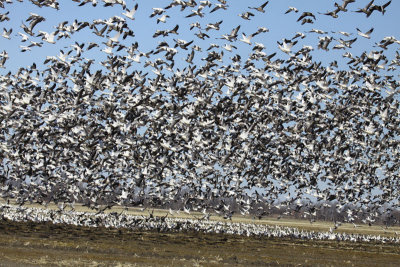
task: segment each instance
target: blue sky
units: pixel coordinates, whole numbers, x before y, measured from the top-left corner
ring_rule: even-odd
[[[43,62],[46,56],[58,56],[60,49],[67,51],[69,46],[75,42],[96,42],[100,43],[100,48],[84,54],[87,58],[101,59],[105,54],[99,50],[104,48],[104,39],[100,39],[87,28],[73,35],[67,40],[62,39],[55,44],[44,43],[42,48],[33,47],[31,51],[20,53],[19,45],[28,45],[29,41],[21,43],[17,32],[24,32],[20,27],[22,21],[29,17],[30,12],[43,16],[47,19],[35,27],[34,32],[42,31],[53,32],[55,26],[64,21],[71,23],[75,20],[92,22],[97,19],[107,19],[113,16],[120,16],[126,18],[130,27],[135,33],[136,37],[125,40],[124,45],[138,41],[140,51],[147,52],[155,48],[160,41],[167,41],[170,45],[174,43],[173,39],[193,40],[205,51],[211,43],[223,45],[228,41],[217,39],[223,34],[229,34],[232,29],[241,24],[239,38],[243,32],[247,35],[257,31],[258,27],[267,27],[270,32],[259,34],[253,38],[251,42],[264,43],[267,55],[278,51],[277,57],[288,59],[278,48],[277,42],[285,38],[291,38],[298,32],[306,33],[306,38],[300,41],[293,49],[298,50],[303,45],[311,45],[315,50],[313,54],[314,60],[326,63],[336,60],[341,64],[345,62],[341,56],[345,52],[350,52],[354,55],[360,55],[363,51],[382,50],[372,46],[387,36],[393,36],[400,40],[400,28],[395,26],[400,22],[397,14],[400,9],[400,1],[392,1],[383,17],[380,12],[375,12],[368,18],[362,13],[351,12],[365,6],[369,1],[359,0],[347,6],[348,12],[340,12],[337,19],[320,14],[334,9],[334,1],[320,0],[306,0],[302,1],[286,0],[271,0],[265,8],[266,12],[262,13],[248,8],[250,6],[255,7],[261,5],[265,1],[228,1],[229,9],[208,13],[213,7],[204,9],[205,16],[201,18],[197,16],[190,18],[184,18],[192,12],[190,7],[181,12],[179,7],[168,9],[166,14],[170,16],[165,23],[156,24],[156,18],[161,16],[149,18],[153,7],[165,7],[172,1],[155,0],[137,1],[127,0],[127,6],[130,10],[137,2],[139,7],[134,20],[129,19],[122,15],[123,10],[120,5],[104,8],[100,2],[95,8],[90,4],[78,8],[78,3],[71,1],[60,1],[60,11],[47,7],[39,8],[27,1],[8,4],[0,13],[10,12],[9,16],[12,20],[1,22],[1,28],[13,28],[11,41],[0,36],[0,43],[1,51],[6,50],[10,55],[4,69],[0,69],[2,74],[36,63]],[[358,37],[352,49],[323,51],[317,48],[318,44],[318,37],[326,35],[346,40]],[[198,21],[204,29],[207,23],[214,23],[223,19],[220,31],[211,30],[206,32],[212,38],[201,40],[194,35],[198,29],[189,30],[189,24]],[[224,50],[225,56],[230,57],[239,53],[244,59],[251,51],[251,46],[237,40],[234,44],[238,49],[232,53]],[[166,37],[151,38],[157,29],[170,29],[179,24],[179,36],[173,35]],[[309,11],[315,14],[317,18],[314,24],[308,24],[302,25],[296,21],[303,11]],[[176,60],[176,67],[188,65],[183,60],[190,51],[179,50]],[[367,39],[357,35],[356,27],[365,32],[374,26],[371,39]],[[237,15],[246,11],[251,11],[255,16],[249,21],[242,19]],[[398,44],[394,44],[385,53],[390,59],[398,48]],[[284,14],[290,5],[299,9],[298,13]],[[201,59],[207,53],[196,54],[194,62],[201,65]],[[308,32],[313,28],[329,32],[322,35]],[[352,33],[351,37],[346,37],[332,31],[343,31]],[[388,1],[376,0],[374,4],[381,5]],[[334,39],[329,47],[331,48],[338,43]],[[40,37],[32,37],[31,40],[40,41]],[[183,65],[178,61],[182,59]],[[219,3],[215,0],[212,4]],[[113,31],[110,36],[114,35]]]

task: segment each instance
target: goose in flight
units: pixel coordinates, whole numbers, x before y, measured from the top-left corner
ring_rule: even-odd
[[[346,32],[342,31],[339,31],[338,33],[343,35],[347,37],[348,37],[353,34],[351,33]]]
[[[369,9],[371,13],[367,15],[370,15],[373,11],[377,11],[382,13],[382,15],[384,15],[386,11],[387,6],[389,6],[390,5],[392,1],[389,1],[383,5],[379,6],[380,5],[374,5],[374,4],[369,8],[371,9]]]
[[[134,16],[138,8],[138,4],[137,2],[133,9],[129,11],[127,8],[128,11],[124,13],[121,14],[124,15],[130,19],[133,20],[135,19]]]
[[[299,41],[295,41],[293,42],[290,40],[284,39],[282,43],[281,44],[278,40],[277,44],[278,42],[278,48],[283,52],[287,54],[289,54],[291,52],[291,48]]]
[[[83,6],[88,3],[92,3],[92,6],[95,7],[97,6],[98,2],[98,0],[84,0],[77,6]]]
[[[249,9],[253,9],[263,13],[265,13],[265,9],[264,11],[265,6],[270,2],[268,1],[266,1],[266,2],[261,5],[262,6],[256,7],[248,7]]]
[[[312,29],[308,32],[312,33],[313,31],[313,33],[322,34],[327,34],[328,32],[318,29],[312,28],[314,29]]]
[[[52,44],[53,44],[57,43],[55,41],[55,36],[57,35],[59,31],[58,30],[54,32],[53,32],[49,34],[49,33],[43,31],[39,31],[39,32],[38,36],[42,36],[42,40]]]
[[[299,13],[298,12],[299,10],[295,7],[293,7],[289,6],[288,10],[284,13],[287,14],[291,12]]]
[[[361,8],[353,12],[361,13],[365,13],[368,18],[372,13],[372,10],[370,8],[374,2],[374,0],[372,0],[363,8]]]
[[[165,14],[161,17],[159,18],[157,18],[157,24],[161,22],[164,23],[166,23],[166,19],[169,18],[170,18],[170,16]]]
[[[3,28],[2,38],[3,37],[7,39],[11,39],[11,34],[13,29],[11,27],[8,31],[6,28]]]
[[[228,6],[226,4],[220,3],[222,4],[217,3],[213,5],[216,6],[209,12],[212,13],[220,9],[227,10]]]
[[[211,23],[207,24],[205,30],[208,31],[212,29],[215,30],[219,30],[220,28],[221,23],[222,25],[223,20],[220,21],[215,23]]]
[[[26,42],[29,38],[29,36],[20,32],[18,32],[18,36],[19,35],[22,37],[21,42]]]
[[[269,29],[265,27],[259,27],[257,31],[250,35],[254,36],[253,37],[261,33],[264,33],[269,32]]]
[[[297,20],[297,22],[298,22],[303,19],[307,17],[311,17],[315,20],[316,18],[314,14],[310,12],[303,12]]]
[[[0,12],[0,22],[7,21],[11,20],[10,19],[8,16],[9,12],[8,10],[8,12],[1,14]]]
[[[150,15],[150,19],[151,18],[157,15],[161,15],[166,12],[165,11],[163,8],[152,8],[153,10],[152,14]]]
[[[200,32],[194,34],[200,39],[205,40],[205,38],[209,38],[211,37],[207,34],[202,32],[202,31],[198,31]]]
[[[192,17],[195,16],[204,17],[204,12],[203,14],[202,9],[205,7],[203,6],[198,6],[200,7],[196,10],[192,10],[192,13],[186,16],[186,18]]]
[[[39,23],[44,21],[47,20],[43,17],[35,13],[30,13],[30,15],[26,20],[26,22],[28,22],[30,21],[29,27],[29,31],[32,32],[34,27]]]
[[[28,46],[24,45],[20,45],[19,47],[21,50],[21,52],[31,51],[33,49]]]
[[[118,43],[120,41],[118,40],[121,34],[121,32],[117,32],[113,37],[109,38],[110,41],[114,43]]]
[[[241,41],[250,45],[251,45],[251,40],[253,36],[253,35],[246,36],[246,34],[244,33],[242,33],[242,39],[239,40]]]
[[[223,48],[228,51],[231,52],[233,51],[233,47],[235,49],[237,49],[237,47],[233,45],[229,44],[225,44],[222,48]]]
[[[195,51],[196,50],[192,49],[191,53],[188,54],[186,59],[185,60],[187,63],[192,64],[193,64],[194,54],[195,56]]]
[[[240,24],[239,26],[238,26],[232,30],[230,34],[229,35],[225,34],[221,36],[223,37],[219,39],[224,39],[229,41],[232,42],[237,39],[238,35],[238,32],[241,26]]]
[[[207,0],[203,0],[201,1],[200,2],[200,6],[206,7],[207,6],[210,8],[212,5],[211,1]]]
[[[336,10],[325,12],[327,13],[323,13],[317,12],[320,14],[330,16],[334,18],[338,18],[338,17],[337,13],[341,10],[339,9],[334,9]]]
[[[372,28],[366,32],[364,33],[358,28],[356,28],[357,31],[359,36],[361,36],[365,38],[369,39],[372,37],[370,36],[374,29],[375,28]]]
[[[244,19],[246,20],[250,20],[250,17],[254,16],[254,14],[250,12],[245,12],[238,15],[239,16]]]

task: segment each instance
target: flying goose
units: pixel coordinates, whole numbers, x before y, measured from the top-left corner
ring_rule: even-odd
[[[360,29],[356,28],[358,35],[359,35],[365,38],[369,39],[371,38],[370,34],[373,32],[374,28],[372,28],[366,32],[364,34]]]
[[[291,40],[283,39],[283,43],[277,42],[278,44],[278,48],[283,52],[289,54],[291,52],[291,48],[295,45],[296,45],[298,41],[296,41],[292,42]]]
[[[372,10],[370,10],[371,5],[372,5],[375,0],[371,0],[364,8],[359,9],[353,12],[361,13],[365,13],[368,18],[372,13]]]
[[[244,19],[246,20],[250,20],[250,17],[254,16],[254,14],[250,12],[245,12],[238,15],[239,16]]]
[[[10,19],[7,15],[9,14],[9,11],[6,11],[8,12],[1,14],[0,12],[0,22],[7,21],[11,20]]]
[[[152,8],[153,10],[152,14],[150,15],[150,19],[151,18],[157,15],[161,15],[166,12],[165,11],[163,8]]]
[[[170,17],[169,15],[164,14],[162,17],[158,18],[157,19],[157,24],[161,22],[164,23],[166,23],[166,19]]]
[[[385,14],[387,6],[389,6],[390,5],[392,1],[389,1],[383,5],[379,6],[380,5],[374,5],[374,4],[370,6],[370,9],[369,9],[371,13],[369,13],[368,16],[371,14],[372,14],[372,12],[376,10],[377,11],[381,12],[383,16]]]
[[[53,44],[57,43],[55,41],[55,36],[59,33],[58,29],[57,31],[53,32],[49,34],[49,33],[43,31],[39,31],[39,34],[36,36],[42,36],[42,40],[52,44]]]
[[[293,12],[298,13],[298,9],[295,7],[293,7],[289,6],[288,10],[284,13],[287,14],[291,12]]]
[[[246,36],[246,34],[244,33],[242,33],[242,39],[239,40],[241,41],[250,45],[251,45],[251,40],[253,36],[253,35]]]
[[[263,13],[265,13],[265,9],[264,11],[265,6],[270,2],[268,1],[266,1],[266,2],[261,5],[262,6],[256,7],[248,7],[249,9],[253,9]]]
[[[222,3],[221,4],[217,3],[213,5],[216,6],[209,12],[212,13],[220,9],[227,10],[228,6],[226,4]]]
[[[136,3],[136,5],[131,10],[127,10],[127,12],[123,13],[121,13],[130,19],[133,20],[135,19],[134,16],[138,8],[138,3]]]
[[[3,28],[3,31],[2,36],[7,39],[11,39],[11,34],[13,29],[11,27],[8,31],[6,28]]]
[[[303,12],[297,20],[297,22],[305,18],[310,17],[311,17],[315,20],[316,18],[314,14],[310,12]]]

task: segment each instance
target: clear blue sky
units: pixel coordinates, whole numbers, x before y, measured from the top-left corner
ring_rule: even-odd
[[[34,30],[37,34],[39,30],[50,32],[55,31],[54,27],[64,20],[73,23],[74,19],[91,22],[96,19],[107,19],[113,16],[125,17],[136,36],[123,43],[128,44],[135,41],[139,42],[139,50],[145,52],[155,48],[159,41],[167,41],[170,45],[174,43],[172,39],[194,40],[205,51],[211,42],[223,45],[227,41],[217,39],[223,34],[229,34],[232,29],[241,24],[239,38],[243,32],[248,35],[256,31],[258,27],[265,27],[269,29],[268,33],[259,34],[252,39],[253,42],[263,43],[266,47],[265,53],[269,54],[278,51],[278,57],[287,58],[283,53],[279,52],[277,42],[284,38],[291,38],[298,32],[303,32],[308,36],[299,42],[294,49],[298,50],[303,45],[310,45],[314,47],[314,60],[327,63],[334,60],[344,62],[341,55],[347,51],[359,56],[363,51],[382,50],[372,46],[386,36],[393,36],[400,40],[400,33],[398,13],[400,9],[400,1],[392,1],[383,17],[380,12],[375,12],[367,19],[364,13],[351,12],[365,6],[370,0],[359,0],[347,6],[348,12],[340,12],[337,19],[320,14],[334,9],[334,1],[320,0],[305,0],[301,1],[287,0],[271,0],[265,9],[266,13],[261,13],[255,10],[249,10],[248,6],[257,7],[265,1],[227,1],[230,8],[209,14],[210,8],[206,7],[203,11],[206,15],[202,18],[197,16],[190,18],[184,17],[192,12],[190,7],[181,12],[179,7],[169,9],[166,14],[170,16],[165,23],[156,24],[156,17],[149,18],[153,7],[164,7],[172,1],[154,0],[141,0],[135,1],[127,0],[127,7],[131,8],[138,2],[139,8],[133,21],[122,15],[123,10],[120,5],[104,8],[100,0],[98,6],[94,8],[89,4],[79,8],[77,3],[72,1],[60,1],[60,11],[47,7],[39,8],[27,1],[21,3],[15,0],[13,4],[6,4],[5,9],[1,9],[0,13],[10,12],[9,16],[12,20],[1,22],[1,29],[13,27],[11,40],[0,37],[0,49],[8,52],[10,57],[6,64],[6,69],[0,69],[1,74],[35,63],[43,62],[46,56],[57,56],[60,49],[67,50],[65,47],[77,42],[100,42],[105,41],[92,34],[88,28],[72,35],[71,39],[61,40],[54,44],[44,43],[42,48],[34,47],[29,52],[20,53],[19,45],[28,45],[29,41],[21,43],[17,32],[24,32],[20,27],[22,21],[29,17],[30,12],[36,13],[46,18],[45,22],[39,23]],[[307,32],[313,28],[327,31],[329,36],[336,38],[349,39],[358,37],[352,49],[342,50],[330,50],[326,52],[317,48],[319,36],[326,36]],[[196,37],[197,29],[189,30],[189,24],[198,21],[204,29],[207,23],[213,23],[223,19],[220,32],[212,30],[206,32],[211,38],[204,41]],[[180,27],[178,36],[151,38],[156,29],[172,29],[177,23]],[[302,25],[296,21],[300,14],[305,11],[313,12],[317,18],[314,24],[308,24]],[[251,46],[237,40],[234,44],[239,49],[233,52],[239,54],[245,59],[250,52]],[[100,48],[84,55],[85,57],[99,59],[103,57],[105,53],[98,51],[105,46],[100,43]],[[371,39],[367,39],[357,35],[356,27],[365,32],[374,26]],[[249,21],[242,19],[237,15],[246,11],[249,11],[256,15]],[[398,48],[398,44],[393,44],[385,53],[390,58]],[[180,49],[175,61],[185,58],[190,51],[184,51]],[[290,5],[299,9],[298,13],[284,14]],[[206,56],[206,51],[201,54],[197,53],[193,62],[200,63],[199,59]],[[352,34],[349,38],[330,31],[344,31]],[[388,1],[375,0],[375,5],[382,5]],[[31,37],[32,41],[40,41],[40,37]],[[234,56],[227,51],[223,51],[227,57]],[[338,42],[334,40],[329,47],[331,48]],[[155,58],[162,57],[160,53]],[[220,2],[213,0],[213,4]],[[114,35],[113,31],[110,36]]]

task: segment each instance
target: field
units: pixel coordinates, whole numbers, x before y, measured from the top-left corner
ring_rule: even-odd
[[[397,266],[400,262],[400,245],[371,243],[357,243],[330,241],[312,241],[289,239],[278,239],[217,234],[205,234],[193,232],[177,233],[160,233],[153,231],[141,232],[124,229],[116,229],[81,227],[47,223],[35,223],[29,222],[19,223],[2,219],[0,223],[0,266],[83,266],[156,266],[160,265],[173,266],[254,266],[276,265],[297,266],[316,266],[320,265],[339,266]],[[249,217],[237,216],[231,220],[236,221],[296,227],[300,229],[319,231],[328,231],[333,223],[323,222],[316,222],[312,224],[305,220],[267,218],[260,220]],[[367,234],[394,236],[400,231],[399,227],[386,229],[379,226],[365,226],[355,227],[351,224],[344,224],[336,231]],[[138,215],[147,215],[152,211],[154,216],[162,216],[166,214],[166,210],[157,210],[151,211],[131,208],[123,212]],[[183,217],[197,217],[201,214],[188,214],[181,212],[168,216]],[[89,211],[84,207],[76,205],[75,209],[81,211]],[[105,212],[123,211],[118,206]],[[223,220],[218,216],[210,216],[214,220]],[[56,209],[55,205],[48,205],[48,209]],[[26,205],[34,208],[38,205]]]
[[[260,224],[277,225],[281,226],[294,227],[305,230],[312,231],[328,231],[335,226],[333,222],[317,221],[312,223],[305,219],[295,219],[287,217],[282,217],[282,219],[278,219],[275,217],[263,217],[261,220],[255,219],[251,216],[234,215],[231,221],[234,222],[253,223]],[[353,233],[357,234],[386,236],[391,237],[396,237],[400,236],[400,226],[386,228],[379,225],[375,225],[369,226],[365,224],[357,224],[355,228],[353,223],[343,223],[339,228],[334,231],[338,232]],[[168,214],[168,217],[185,218],[200,218],[204,215],[199,212],[192,212],[188,214],[182,211],[179,212],[175,211],[171,215],[168,210],[154,209],[126,208],[115,206],[111,209],[106,209],[104,213],[116,212],[118,213],[123,212],[132,215],[140,215],[147,216],[151,213],[155,216],[164,216]],[[91,210],[86,207],[76,203],[73,208],[77,211],[90,212],[96,212]],[[210,218],[212,220],[229,222],[229,220],[224,220],[221,216],[211,215]],[[37,204],[24,204],[24,207],[44,208],[45,207]],[[56,210],[59,208],[53,204],[48,204],[46,208]],[[5,200],[0,198],[0,204],[6,204]],[[64,209],[69,210],[69,205]]]
[[[273,265],[314,266],[318,265],[343,266],[397,266],[400,261],[400,249],[399,245],[362,243],[348,243],[328,241],[305,241],[285,239],[269,239],[226,235],[189,233],[176,233],[170,234],[154,232],[136,232],[122,229],[122,230],[99,228],[75,227],[67,225],[24,223],[18,223],[2,220],[0,224],[0,257],[2,266],[44,266],[48,265],[69,266],[74,265],[97,266],[136,266],[152,266],[157,265],[180,266],[250,266]]]
[[[363,243],[357,243],[330,241],[311,241],[288,239],[273,239],[216,234],[204,234],[192,232],[178,233],[141,232],[124,229],[117,229],[78,227],[67,225],[57,225],[49,223],[19,223],[6,220],[0,220],[0,266],[69,266],[79,265],[92,266],[152,266],[156,265],[179,266],[249,266],[272,265],[315,266],[319,265],[340,266],[397,266],[400,261],[400,246],[391,244]],[[232,221],[248,222],[296,227],[307,230],[326,231],[331,227],[333,223],[321,222],[311,223],[305,220],[267,218],[260,220],[249,217],[238,216],[233,217]],[[356,228],[351,224],[343,224],[337,231],[356,233],[395,236],[400,227],[385,229],[380,226],[361,226]],[[148,215],[150,211],[155,216],[162,216],[166,214],[166,210],[143,210],[131,208],[123,212],[138,215]],[[196,217],[201,215],[194,213],[188,214],[181,212],[168,216],[181,217]],[[105,212],[122,212],[122,208],[116,207]],[[76,210],[83,211],[89,211],[84,207],[76,205]],[[211,220],[222,220],[216,216],[211,216]],[[56,209],[55,205],[48,205],[48,209]],[[39,207],[36,205],[26,205],[32,207]]]

